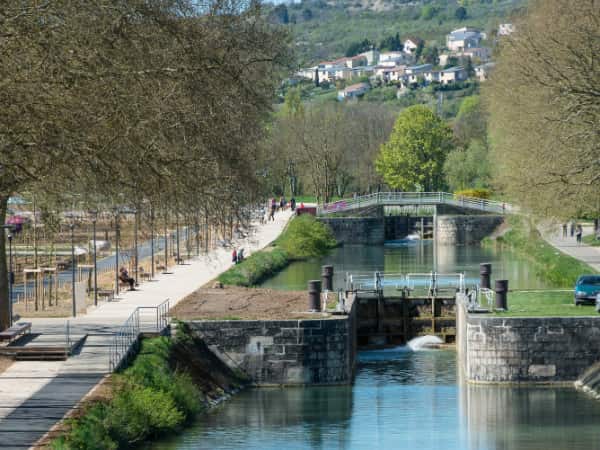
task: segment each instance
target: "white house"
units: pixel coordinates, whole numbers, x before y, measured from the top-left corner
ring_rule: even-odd
[[[418,38],[406,38],[403,44],[403,49],[404,53],[411,55],[414,55],[420,43],[422,43],[422,40]]]
[[[446,69],[439,72],[439,77],[438,81],[442,84],[446,85],[466,80],[468,78],[468,74],[466,70],[461,66],[458,66]]]
[[[370,85],[367,83],[359,83],[347,87],[343,90],[338,91],[338,100],[357,98],[365,94],[370,89]]]
[[[477,59],[481,61],[486,61],[490,59],[490,54],[491,52],[489,48],[485,47],[475,47],[466,49],[460,53],[457,54],[457,56],[469,57],[472,59]]]
[[[510,23],[503,23],[505,24],[500,24],[498,28],[498,36],[507,36],[515,32],[515,28],[514,24]]]
[[[485,34],[475,28],[464,27],[453,31],[446,36],[446,47],[452,52],[461,52],[466,49],[480,47],[481,40],[485,38]]]
[[[356,55],[358,56],[341,58],[332,62],[337,66],[345,66],[349,68],[353,68],[367,65],[367,57],[360,55]]]
[[[481,83],[482,82],[487,80],[494,67],[495,64],[492,62],[488,62],[488,63],[478,66],[474,68],[475,74],[475,75]]]
[[[369,66],[371,66],[375,65],[379,62],[380,52],[377,50],[373,49],[359,54],[358,56],[362,56],[366,58],[367,63],[365,63]]]
[[[432,64],[422,64],[420,65],[406,67],[404,72],[405,74],[404,81],[410,84],[415,84],[419,82],[419,78],[427,79],[426,74],[432,71]]]

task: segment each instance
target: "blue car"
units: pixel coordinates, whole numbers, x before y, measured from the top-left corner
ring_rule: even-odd
[[[595,302],[598,294],[600,294],[600,275],[584,275],[579,277],[576,283],[574,295],[575,305],[580,305],[586,303],[591,303]]]

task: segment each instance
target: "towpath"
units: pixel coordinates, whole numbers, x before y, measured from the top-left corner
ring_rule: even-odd
[[[562,234],[562,227],[554,227],[549,229],[545,229],[542,233],[544,239],[556,248],[564,253],[573,257],[587,264],[600,273],[600,247],[595,247],[585,244],[577,244],[576,238],[571,236],[563,237]],[[593,230],[591,226],[583,227],[583,234],[584,236],[592,234]]]
[[[186,264],[175,266],[170,274],[159,274],[155,281],[142,284],[138,291],[121,293],[119,301],[104,303],[87,314],[69,320],[71,336],[88,336],[79,352],[64,362],[23,361],[16,362],[0,375],[0,449],[18,449],[29,448],[62,418],[69,411],[108,373],[109,349],[114,333],[138,306],[157,306],[169,297],[172,306],[231,266],[231,249],[220,248],[193,259]],[[253,235],[237,242],[235,246],[244,248],[247,255],[269,244],[280,234],[291,216],[291,211],[276,213],[275,220],[256,227]],[[23,319],[33,323],[32,332],[59,336],[65,333],[66,319],[35,319]]]

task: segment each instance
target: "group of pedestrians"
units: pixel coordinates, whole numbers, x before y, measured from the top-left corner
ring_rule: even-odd
[[[268,213],[267,221],[274,220],[275,212],[279,211],[283,211],[289,207],[294,212],[296,208],[296,201],[293,196],[288,203],[284,196],[280,196],[279,201],[274,197],[270,198],[267,205]]]
[[[573,220],[568,223],[563,223],[562,228],[562,234],[563,238],[571,237],[571,238],[575,237],[577,244],[581,244],[582,240],[583,230],[581,224],[576,224]]]
[[[242,248],[241,247],[238,251],[234,248],[232,252],[232,263],[235,264],[241,263],[244,259],[244,249]]]

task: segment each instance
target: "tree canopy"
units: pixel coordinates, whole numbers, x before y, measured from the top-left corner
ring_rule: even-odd
[[[566,217],[586,212],[600,214],[600,85],[600,66],[597,59],[600,54],[600,9],[597,1],[561,0],[532,0],[527,13],[516,25],[517,32],[502,39],[495,71],[483,92],[490,114],[490,130],[492,153],[496,184],[519,203],[539,214]]]
[[[452,131],[445,122],[426,106],[420,105],[415,105],[404,110],[398,117],[388,141],[382,145],[376,164],[377,171],[392,189],[436,191],[443,188],[444,184],[443,173],[443,165],[447,155],[452,147]]]

